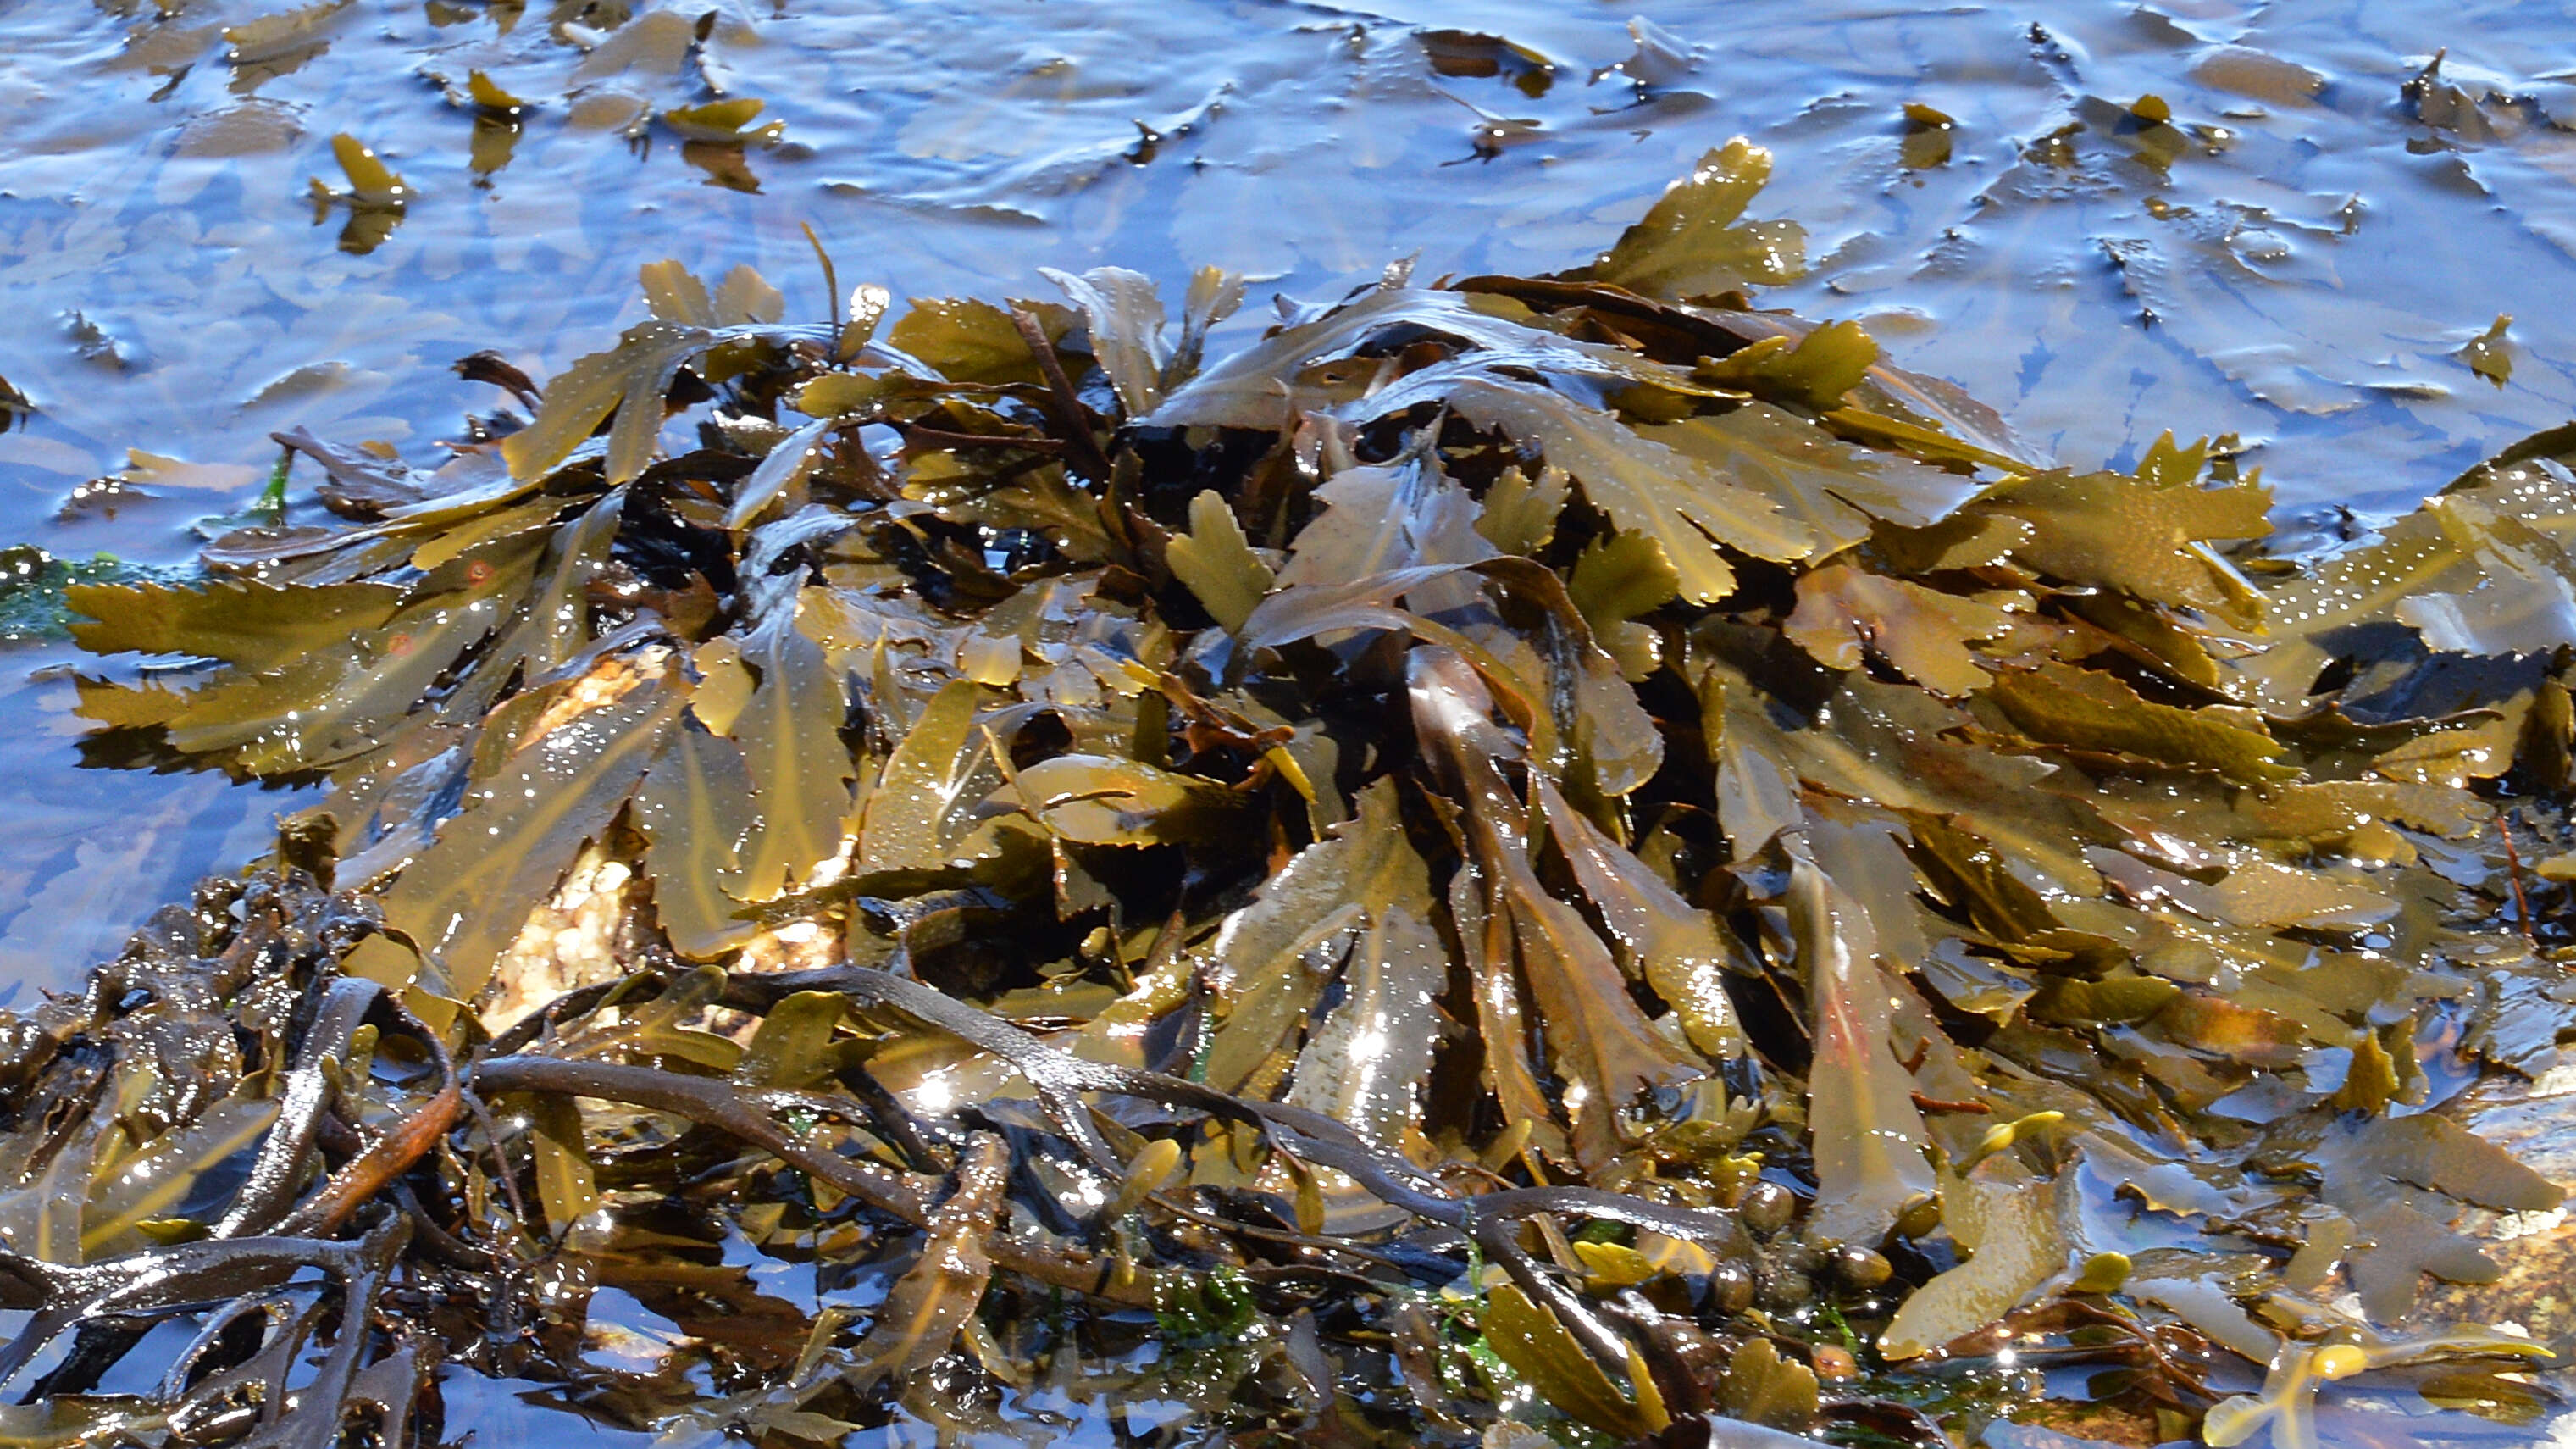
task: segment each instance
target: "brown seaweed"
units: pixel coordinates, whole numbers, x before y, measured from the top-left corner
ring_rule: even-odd
[[[2008,1353],[2103,1365],[2102,1412],[2296,1443],[2326,1386],[2356,1407],[2429,1361],[2507,1372],[2531,1342],[2426,1329],[2420,1287],[2497,1276],[2465,1212],[2551,1210],[2561,1189],[2454,1120],[2433,1079],[2545,1071],[2576,1024],[2567,948],[2562,859],[2576,491],[2562,435],[2502,455],[2352,552],[2302,564],[2267,556],[2264,488],[2169,438],[2129,474],[2046,467],[1976,404],[1888,365],[1864,330],[1751,311],[1745,289],[1800,265],[1795,228],[1743,220],[1768,160],[1742,144],[1714,153],[1595,265],[1560,277],[1372,287],[1200,365],[1242,284],[1202,272],[1178,327],[1135,273],[1049,274],[1073,305],[928,301],[880,330],[881,291],[805,325],[747,268],[711,288],[671,263],[642,277],[654,317],[542,387],[533,420],[425,474],[282,437],[330,470],[333,525],[220,539],[197,582],[76,585],[82,644],[172,666],[84,681],[84,714],[200,767],[326,784],[255,873],[163,918],[90,988],[9,1021],[0,1288],[34,1313],[9,1372],[69,1334],[24,1437],[329,1443],[359,1413],[392,1443],[434,1424],[433,1361],[548,1385],[556,1403],[628,1427],[829,1441],[900,1411],[966,1429],[1045,1361],[1102,1394],[1139,1391],[1118,1347],[1153,1313],[1159,1368],[1216,1425],[1298,1424],[1346,1443],[1746,1434],[1733,1421],[1922,1433],[1907,1385]],[[188,1318],[195,1344],[149,1393],[104,1387],[155,1324]],[[811,1267],[811,1306],[767,1295],[751,1263]],[[616,1323],[611,1289],[680,1329],[658,1346]],[[2019,1404],[1953,1406],[1962,1432]]]

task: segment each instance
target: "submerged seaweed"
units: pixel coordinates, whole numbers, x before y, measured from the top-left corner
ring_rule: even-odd
[[[487,354],[460,366],[530,405],[427,471],[292,433],[334,524],[246,528],[211,545],[202,581],[74,586],[82,645],[164,663],[83,683],[82,713],[158,760],[328,785],[257,875],[167,914],[88,990],[10,1021],[0,1294],[36,1313],[6,1361],[35,1390],[11,1437],[313,1443],[433,1434],[439,1362],[548,1385],[552,1402],[628,1427],[827,1443],[900,1412],[949,1430],[1052,1435],[1068,1398],[1178,1399],[1214,1433],[1268,1426],[1353,1442],[1738,1441],[1728,1420],[1928,1444],[2034,1406],[2016,1363],[2092,1364],[2095,1407],[2158,1435],[2312,1443],[2322,1384],[2360,1404],[2530,1406],[2530,1335],[2425,1323],[2420,1288],[2500,1274],[2463,1213],[2552,1211],[2562,1190],[2445,1110],[2478,1070],[2538,1076],[2576,1025],[2563,941],[2576,606],[2576,430],[2531,439],[2349,552],[2301,563],[2266,553],[2268,493],[2218,445],[2159,444],[2131,474],[2053,468],[1954,388],[1889,367],[1862,328],[1752,310],[1746,289],[1797,270],[1797,229],[1743,218],[1769,162],[1742,142],[1713,153],[1593,266],[1553,277],[1384,282],[1205,361],[1242,282],[1202,271],[1173,318],[1142,276],[1049,274],[1067,301],[890,303],[863,286],[825,323],[792,324],[769,282],[646,268],[651,318],[541,388]],[[1517,64],[1462,38],[1458,65]]]

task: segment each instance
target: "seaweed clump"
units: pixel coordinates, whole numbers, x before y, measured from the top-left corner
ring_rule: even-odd
[[[433,471],[291,433],[335,522],[229,534],[194,583],[74,586],[80,643],[165,664],[84,682],[82,711],[144,757],[329,785],[259,872],[164,918],[89,990],[10,1022],[0,1290],[36,1315],[6,1357],[33,1384],[12,1436],[317,1444],[437,1433],[442,1362],[551,1386],[550,1401],[630,1427],[827,1443],[900,1413],[955,1431],[1050,1432],[1068,1398],[1178,1399],[1216,1431],[1289,1427],[1349,1442],[1752,1442],[1764,1429],[1930,1444],[2032,1406],[2036,1365],[2097,1364],[2092,1405],[2160,1434],[2312,1443],[2320,1398],[2528,1410],[2532,1337],[2420,1322],[2420,1286],[2498,1276],[2462,1214],[2555,1209],[2562,1190],[2441,1110],[2478,1070],[2539,1075],[2575,1026],[2556,883],[2571,756],[2576,434],[2548,434],[2478,468],[2363,546],[2301,561],[2267,552],[2269,494],[2220,446],[2161,443],[2130,473],[2053,468],[1957,391],[1886,365],[1863,328],[1753,310],[1796,230],[1742,219],[1768,159],[1742,142],[1713,153],[1592,266],[1550,278],[1386,279],[1204,362],[1242,284],[1203,270],[1173,326],[1141,276],[1049,274],[1067,302],[923,301],[890,325],[881,289],[810,325],[747,268],[710,287],[672,263],[644,270],[651,317],[542,387],[490,353],[459,365],[514,397]]]

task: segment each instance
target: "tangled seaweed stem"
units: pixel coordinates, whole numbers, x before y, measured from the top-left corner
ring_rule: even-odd
[[[1054,411],[1072,449],[1090,478],[1105,483],[1112,477],[1112,466],[1094,438],[1085,409],[1040,321],[1025,308],[1014,306],[1009,315],[1045,379]]]
[[[852,1104],[806,1094],[746,1093],[730,1083],[686,1077],[649,1067],[523,1055],[483,1060],[474,1067],[471,1081],[484,1092],[536,1091],[622,1102],[674,1114],[718,1129],[765,1150],[869,1204],[919,1227],[929,1220],[930,1208],[923,1188],[896,1175],[806,1145],[776,1124],[768,1112],[785,1108],[846,1114]],[[1122,1275],[1114,1262],[1095,1262],[1071,1249],[1038,1249],[1011,1235],[1000,1235],[987,1248],[996,1265],[1046,1284],[1131,1307],[1154,1307],[1158,1299],[1150,1276]]]
[[[1468,1198],[1453,1197],[1436,1177],[1371,1143],[1337,1120],[1288,1103],[1253,1100],[1170,1075],[1079,1058],[917,980],[900,974],[900,951],[886,969],[849,966],[728,977],[723,1000],[727,1005],[765,1007],[799,991],[836,990],[864,1007],[884,1006],[1006,1061],[1029,1080],[1069,1135],[1097,1150],[1097,1164],[1116,1172],[1124,1167],[1089,1123],[1078,1093],[1109,1092],[1196,1110],[1270,1131],[1276,1144],[1310,1162],[1348,1174],[1388,1204],[1445,1226],[1485,1236],[1527,1218],[1556,1212],[1646,1228],[1714,1246],[1722,1255],[1742,1257],[1751,1249],[1740,1223],[1729,1213],[1665,1206],[1636,1196],[1585,1187],[1511,1188]]]
[[[1092,1123],[1079,1094],[1108,1091],[1257,1126],[1282,1150],[1345,1173],[1392,1206],[1466,1233],[1534,1299],[1549,1305],[1606,1372],[1624,1378],[1630,1350],[1625,1340],[1524,1252],[1511,1235],[1525,1219],[1557,1212],[1648,1227],[1741,1256],[1750,1250],[1740,1226],[1726,1214],[1665,1207],[1625,1195],[1571,1187],[1515,1188],[1461,1200],[1403,1159],[1374,1147],[1337,1121],[1286,1104],[1249,1101],[1181,1078],[1078,1059],[926,985],[884,969],[843,967],[727,979],[726,1005],[763,1010],[800,991],[837,990],[863,1008],[887,1007],[1010,1063],[1029,1081],[1062,1129],[1113,1175],[1124,1168]],[[646,1067],[521,1054],[481,1060],[469,1077],[479,1094],[529,1090],[618,1101],[674,1113],[749,1141],[881,1209],[918,1225],[927,1220],[926,1196],[919,1184],[801,1143],[771,1115],[783,1109],[848,1115],[854,1102],[802,1093],[759,1092]],[[1113,1264],[1092,1264],[1067,1249],[1036,1249],[1007,1236],[991,1245],[995,1264],[1049,1284],[1136,1307],[1158,1302],[1150,1280],[1124,1278]]]
[[[382,987],[370,980],[342,977],[325,988],[313,1023],[309,1026],[281,1096],[279,1125],[268,1135],[231,1210],[213,1227],[213,1237],[234,1238],[265,1232],[293,1212],[313,1147],[331,1103],[329,1064],[345,1057],[364,1016],[383,997]]]
[[[386,994],[382,999],[406,1019],[432,1053],[439,1075],[439,1089],[425,1102],[333,1175],[322,1191],[296,1209],[279,1226],[280,1233],[328,1235],[346,1223],[350,1217],[443,1140],[465,1109],[464,1091],[452,1056],[442,1036],[420,1024]]]
[[[197,1303],[235,1299],[282,1286],[299,1273],[318,1267],[347,1282],[388,1266],[408,1239],[408,1224],[391,1215],[355,1241],[277,1234],[181,1245],[80,1266],[51,1264],[17,1255],[0,1258],[0,1306],[35,1310],[33,1318],[0,1353],[0,1384],[15,1376],[49,1343],[80,1322],[126,1315],[149,1316]]]

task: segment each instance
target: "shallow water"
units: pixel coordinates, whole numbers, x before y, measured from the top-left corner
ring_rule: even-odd
[[[1648,6],[1640,45],[1628,9],[1529,3],[1362,9],[1269,3],[701,4],[199,0],[17,0],[0,60],[0,294],[17,326],[0,371],[37,409],[0,440],[0,540],[169,561],[254,502],[286,426],[431,456],[464,414],[502,401],[445,364],[487,346],[542,377],[636,316],[635,267],[671,255],[706,273],[749,261],[813,313],[825,304],[805,222],[854,281],[906,294],[1050,292],[1036,268],[1116,262],[1172,284],[1215,261],[1289,296],[1333,295],[1410,254],[1423,275],[1578,264],[1705,148],[1747,133],[1779,156],[1760,209],[1805,224],[1813,270],[1770,303],[1866,320],[1901,363],[1958,381],[2071,464],[2126,464],[2161,431],[2236,434],[2291,508],[2403,506],[2487,451],[2576,412],[2576,43],[2556,4],[2030,5],[1705,4]],[[79,768],[66,649],[18,645],[1,680],[0,992],[69,984],[156,905],[252,849],[279,799],[207,779]],[[416,193],[397,223],[315,203],[307,180],[344,184],[329,143],[341,131],[372,145]],[[662,112],[722,97],[759,98],[776,140],[740,148],[689,140]],[[533,106],[510,128],[460,103],[475,70]],[[2508,313],[2509,382],[2475,373],[2461,349]],[[1955,118],[1946,131],[1907,124],[1908,101]],[[1467,25],[1523,48],[1433,30]],[[2433,83],[2404,88],[2446,46]]]

